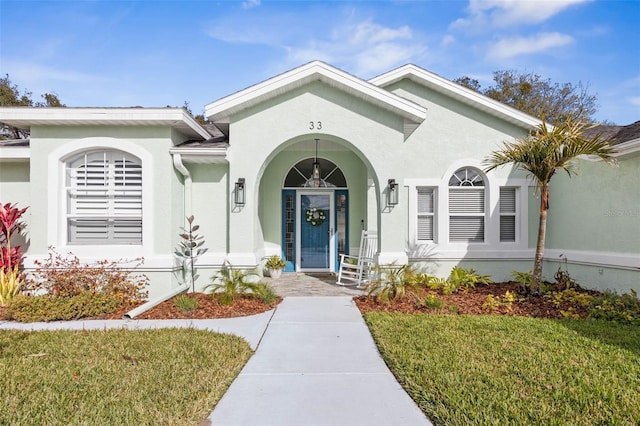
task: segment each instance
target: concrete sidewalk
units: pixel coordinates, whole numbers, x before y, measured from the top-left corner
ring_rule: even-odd
[[[10,321],[0,322],[0,329],[28,331],[57,330],[89,330],[122,329],[134,330],[164,328],[191,328],[239,336],[246,340],[255,352],[274,312],[271,310],[260,314],[244,317],[216,319],[160,320],[92,320],[62,321],[31,323],[22,323]]]
[[[277,308],[255,353],[223,397],[209,418],[214,426],[229,425],[425,425],[431,424],[397,382],[384,363],[360,314],[351,297],[317,297],[287,297]]]

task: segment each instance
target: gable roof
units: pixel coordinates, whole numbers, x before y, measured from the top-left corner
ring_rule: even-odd
[[[369,80],[369,82],[382,88],[404,79],[408,79],[471,106],[512,123],[529,129],[540,124],[540,120],[527,114],[451,81],[417,66],[412,64],[408,64]]]
[[[212,136],[183,108],[79,108],[71,107],[49,108],[17,107],[0,108],[0,121],[14,127],[25,130],[30,130],[31,126],[46,125],[56,126],[60,125],[71,126],[107,125],[134,126],[169,126],[190,138],[207,139]]]
[[[292,90],[315,81],[319,81],[399,115],[413,122],[420,123],[426,118],[426,109],[423,107],[325,63],[320,61],[313,61],[267,80],[206,105],[205,114],[210,121],[216,123],[228,123],[231,115]]]

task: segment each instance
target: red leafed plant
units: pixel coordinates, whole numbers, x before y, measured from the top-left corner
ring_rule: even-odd
[[[11,247],[11,239],[13,235],[21,232],[25,225],[21,218],[27,208],[20,209],[10,203],[0,204],[0,267],[6,272],[12,270],[15,265],[21,265],[23,258],[23,254],[20,246]]]

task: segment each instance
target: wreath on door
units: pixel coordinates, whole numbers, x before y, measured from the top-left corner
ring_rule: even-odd
[[[320,209],[313,207],[315,208],[310,208],[306,210],[306,222],[311,224],[313,226],[319,226],[326,220],[326,216],[324,210]]]

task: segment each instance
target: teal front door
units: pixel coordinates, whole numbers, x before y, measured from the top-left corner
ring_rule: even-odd
[[[326,271],[331,270],[335,260],[334,223],[333,207],[334,203],[333,192],[306,192],[298,191],[298,231],[297,270],[306,271]]]

